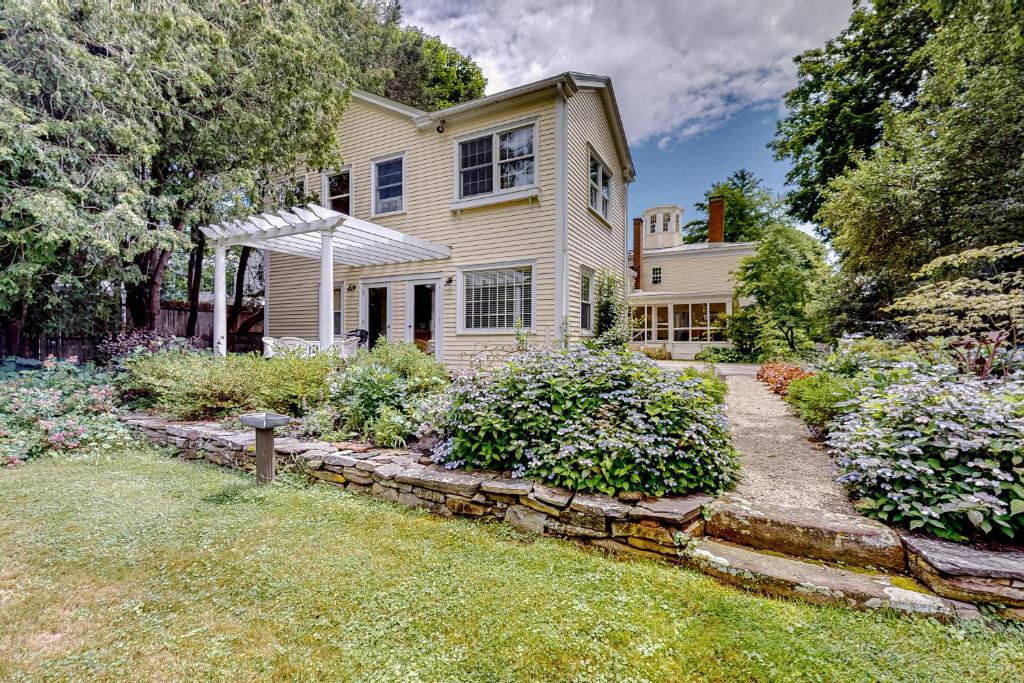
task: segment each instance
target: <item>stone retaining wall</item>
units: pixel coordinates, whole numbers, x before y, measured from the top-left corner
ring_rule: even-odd
[[[311,480],[366,493],[407,506],[424,508],[440,515],[500,519],[524,531],[567,538],[618,553],[673,561],[756,591],[860,609],[887,608],[948,618],[968,614],[962,601],[994,604],[1002,616],[1024,620],[1024,550],[989,550],[895,532],[881,524],[865,518],[754,504],[729,496],[717,501],[704,494],[659,498],[624,493],[617,497],[578,493],[496,473],[446,470],[422,455],[403,450],[377,449],[363,443],[331,443],[282,437],[274,441],[278,466],[308,475]],[[255,433],[224,429],[219,423],[170,421],[146,415],[128,415],[122,420],[155,444],[175,447],[183,458],[239,469],[255,470]],[[909,591],[892,583],[893,575],[912,576],[924,585]],[[842,567],[865,567],[866,573],[853,573]]]
[[[577,493],[495,473],[446,470],[425,457],[407,451],[378,449],[359,443],[330,443],[281,438],[274,440],[278,465],[308,474],[314,480],[355,491],[360,491],[410,507],[421,507],[443,516],[454,515],[502,520],[523,531],[569,538],[619,552],[663,558],[680,559],[690,539],[703,534],[704,516],[701,509],[713,500],[703,493],[657,499],[625,494],[617,499],[601,495]],[[222,466],[248,470],[255,469],[255,433],[227,430],[215,423],[181,423],[148,416],[129,416],[123,420],[153,443],[177,448],[184,459],[202,459]]]

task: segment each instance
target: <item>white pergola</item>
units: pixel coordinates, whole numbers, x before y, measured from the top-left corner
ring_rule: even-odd
[[[319,319],[319,344],[323,351],[333,346],[333,272],[335,264],[364,266],[449,258],[451,253],[449,248],[317,205],[308,204],[273,213],[262,213],[247,218],[201,227],[202,231],[215,249],[213,350],[217,355],[226,355],[227,349],[225,254],[228,247],[241,245],[269,251],[320,260]]]

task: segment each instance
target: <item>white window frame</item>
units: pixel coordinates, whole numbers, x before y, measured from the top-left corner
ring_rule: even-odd
[[[601,156],[590,146],[590,160],[587,168],[588,188],[588,204],[593,212],[606,222],[610,220],[612,198],[611,187],[611,181],[614,176],[609,170],[609,166],[604,162]],[[597,185],[595,185],[590,173],[590,165],[596,163],[599,168],[599,176]],[[590,190],[595,190],[599,206],[595,206],[590,200]],[[601,191],[606,185],[608,191],[607,198]]]
[[[536,331],[538,309],[537,308],[537,271],[535,259],[509,262],[501,262],[489,264],[481,264],[457,268],[457,278],[456,333],[460,335],[514,335],[517,331],[515,327],[505,328],[465,328],[465,307],[466,303],[465,282],[465,275],[472,272],[500,270],[524,269],[529,268],[531,272],[531,294],[530,298],[531,316],[531,325],[520,328],[523,332],[532,333]]]
[[[332,326],[335,337],[344,337],[345,333],[345,286],[343,281],[341,284],[334,287],[334,291],[338,297],[338,308],[332,310]],[[333,297],[332,299],[332,307],[333,305]],[[335,321],[337,324],[335,327]]]
[[[368,330],[368,293],[370,288],[386,288],[386,306],[387,324],[385,336],[389,341],[393,340],[394,313],[393,308],[393,288],[391,280],[379,280],[372,278],[359,280],[359,328]]]
[[[669,232],[671,228],[671,214],[662,214],[662,232]]]
[[[435,357],[440,360],[443,356],[442,348],[444,332],[444,317],[443,313],[444,293],[442,276],[438,274],[427,274],[425,275],[418,275],[406,281],[406,288],[405,292],[406,300],[406,328],[405,341],[410,344],[414,342],[414,289],[416,285],[426,285],[431,284],[435,285],[434,296],[434,343]]]
[[[580,272],[580,330],[585,334],[592,334],[594,330],[595,315],[596,311],[595,301],[596,289],[596,274],[594,270],[583,265]],[[585,305],[589,306],[589,325],[585,327],[583,313]],[[584,289],[584,278],[588,278],[588,286]]]
[[[451,207],[454,210],[487,204],[539,196],[539,170],[540,149],[539,120],[536,116],[469,132],[453,139],[453,201]],[[533,127],[533,183],[512,188],[500,189],[500,154],[499,135],[526,127]],[[492,191],[463,197],[461,178],[461,144],[483,137],[492,136]]]
[[[651,273],[651,285],[658,285],[662,284],[662,278],[663,274],[661,266],[653,266]]]
[[[406,152],[402,152],[375,158],[371,160],[370,164],[371,184],[371,198],[370,196],[371,217],[400,215],[406,213],[407,209],[407,175]],[[377,212],[377,174],[376,169],[379,164],[395,160],[400,158],[402,162],[402,183],[401,208],[393,211],[381,212]]]
[[[351,163],[347,164],[337,169],[323,171],[321,179],[321,206],[327,208],[331,208],[331,196],[329,196],[329,177],[335,175],[348,172],[349,176],[349,190],[348,194],[349,204],[349,215],[355,216],[355,208],[354,175]],[[404,173],[404,162],[403,164],[403,175]],[[335,195],[341,197],[346,195]]]
[[[657,214],[653,214],[649,216],[649,234],[656,234],[657,224]]]

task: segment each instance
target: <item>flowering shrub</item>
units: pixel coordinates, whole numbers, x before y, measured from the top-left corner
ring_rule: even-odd
[[[782,362],[773,362],[762,365],[758,370],[757,379],[766,383],[773,392],[784,396],[787,392],[790,382],[796,379],[807,377],[813,374],[807,371],[800,366]]]
[[[927,531],[944,538],[959,539],[976,535],[1017,536],[1024,528],[1024,384],[1012,381],[998,382],[919,371],[898,382],[879,387],[868,387],[861,391],[857,408],[835,420],[827,443],[837,459],[841,474],[839,478],[859,500],[858,507],[866,514],[900,526]]]
[[[441,425],[446,438],[434,449],[434,459],[450,468],[465,467],[512,471],[512,476],[535,478],[576,490],[612,494],[624,490],[659,495],[697,490],[717,493],[735,482],[737,465],[721,401],[709,391],[707,377],[666,375],[641,354],[628,351],[576,348],[568,350],[541,350],[518,354],[489,374],[481,373],[458,378],[448,395],[451,405]]]
[[[52,453],[64,453],[110,447],[126,443],[130,434],[115,417],[114,389],[103,374],[97,373],[90,367],[77,367],[74,358],[60,362],[51,356],[44,362],[41,370],[21,373],[14,379],[0,383],[0,464],[13,465],[28,459]]]

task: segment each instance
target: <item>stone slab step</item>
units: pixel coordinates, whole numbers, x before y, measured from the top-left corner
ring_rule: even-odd
[[[907,549],[910,574],[937,593],[952,599],[1003,604],[1024,616],[1024,558],[1024,547],[985,548],[967,544],[950,542],[927,536],[905,533],[902,537]]]
[[[978,611],[971,606],[946,599],[927,592],[912,590],[894,585],[889,575],[862,573],[814,564],[791,558],[772,555],[721,542],[702,540],[695,543],[685,554],[684,564],[721,580],[754,591],[777,596],[793,598],[822,605],[832,605],[864,610],[888,608],[904,613],[922,614],[948,621],[961,617],[974,616]]]
[[[901,573],[905,571],[906,562],[904,547],[897,533],[878,522],[862,517],[801,508],[756,503],[740,498],[725,498],[717,503],[706,527],[706,535],[743,545],[803,557],[860,567],[872,567]]]

